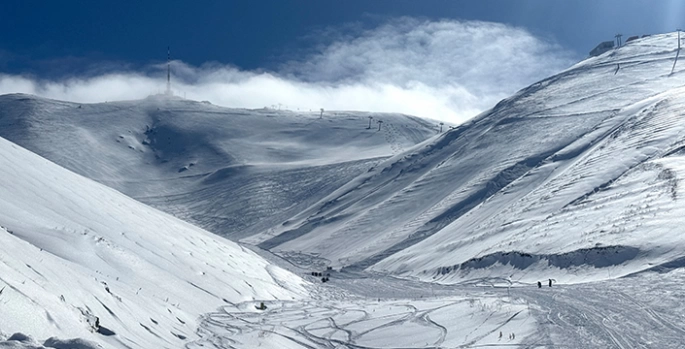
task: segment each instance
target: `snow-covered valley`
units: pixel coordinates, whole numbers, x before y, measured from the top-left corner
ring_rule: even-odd
[[[559,348],[683,348],[683,298],[685,239],[679,230],[684,222],[685,134],[685,70],[673,62],[678,50],[675,32],[638,39],[620,48],[586,60],[522,90],[464,124],[438,132],[438,122],[404,115],[340,111],[313,112],[232,109],[166,96],[153,96],[141,101],[77,104],[24,95],[0,95],[0,320],[0,348],[74,347],[48,338],[79,338],[88,342],[81,347],[144,348],[254,348],[465,348],[486,347]],[[36,341],[8,340],[15,331],[31,335]],[[102,331],[93,331],[96,316]]]

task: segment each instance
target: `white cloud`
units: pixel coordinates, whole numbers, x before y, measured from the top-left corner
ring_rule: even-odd
[[[461,122],[488,108],[517,90],[569,66],[572,62],[572,54],[558,46],[540,39],[523,29],[496,23],[448,20],[434,21],[400,17],[368,30],[358,30],[353,34],[340,35],[316,51],[301,59],[283,64],[276,72],[250,72],[214,63],[196,67],[176,61],[173,65],[173,87],[176,92],[197,100],[208,100],[216,104],[232,107],[256,108],[280,104],[294,110],[336,109],[398,112],[454,122]],[[12,75],[0,75],[0,94],[20,92],[34,94],[56,99],[84,102],[96,102],[141,98],[165,89],[165,66],[154,66],[147,72],[126,72],[49,81]],[[336,31],[329,28],[328,33]]]

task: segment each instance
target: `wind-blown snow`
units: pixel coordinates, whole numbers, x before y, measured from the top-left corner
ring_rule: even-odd
[[[297,299],[307,294],[303,280],[268,263],[253,253],[230,242],[135,201],[114,190],[70,172],[4,139],[0,139],[0,264],[0,327],[4,333],[22,332],[41,339],[56,336],[67,338],[78,337],[105,344],[109,347],[181,347],[183,343],[196,337],[195,331],[200,314],[216,309],[220,305],[263,299]],[[94,324],[95,317],[99,318],[102,336],[89,331]]]

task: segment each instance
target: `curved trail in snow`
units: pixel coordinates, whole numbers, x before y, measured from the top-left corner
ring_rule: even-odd
[[[264,312],[253,309],[255,302],[224,306],[221,310],[204,316],[198,333],[203,339],[187,344],[186,348],[250,348],[259,346],[301,348],[356,348],[363,349],[398,348],[645,348],[682,348],[682,340],[685,336],[684,306],[681,301],[685,296],[680,286],[685,279],[685,270],[676,278],[653,274],[597,283],[536,288],[533,284],[508,288],[476,286],[472,283],[452,286],[430,284],[385,277],[337,279],[326,285],[317,288],[316,299],[303,301],[266,301],[268,308]],[[516,336],[514,340],[507,338],[512,333]]]

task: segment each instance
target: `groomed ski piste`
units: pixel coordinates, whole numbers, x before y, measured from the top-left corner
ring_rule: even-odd
[[[455,129],[436,135],[435,123],[395,114],[393,137],[367,127],[369,113],[342,112],[326,121],[317,114],[280,111],[246,111],[237,131],[210,118],[201,128],[196,125],[210,108],[223,118],[238,112],[202,103],[155,97],[142,101],[81,105],[20,95],[0,96],[2,137],[15,143],[1,140],[0,229],[0,348],[150,348],[648,348],[683,348],[685,335],[685,242],[682,236],[685,127],[685,71],[676,63],[677,33],[641,38],[530,86]],[[215,192],[225,190],[245,207],[223,217],[201,216],[208,207],[227,205]],[[206,228],[244,243],[238,245],[128,198],[125,194]],[[272,215],[265,220],[247,217],[243,223],[227,223],[235,212]],[[259,177],[261,192],[239,191],[254,176]],[[324,185],[308,192],[313,180],[293,181],[298,177],[323,178]],[[99,317],[100,330],[94,331],[93,316]],[[268,152],[258,147],[266,140]]]

